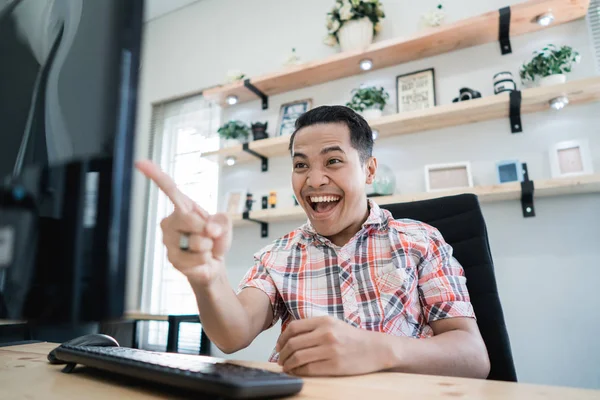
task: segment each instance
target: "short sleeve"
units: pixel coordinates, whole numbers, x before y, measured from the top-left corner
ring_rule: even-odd
[[[427,249],[418,268],[418,274],[419,278],[418,285],[420,298],[425,318],[429,322],[452,317],[475,317],[466,284],[466,279],[463,268],[453,256],[453,249],[443,238],[440,232],[435,228],[428,226],[428,238]]]
[[[238,293],[247,288],[256,288],[264,292],[269,297],[273,311],[273,321],[271,326],[275,325],[281,317],[285,309],[281,298],[275,284],[264,265],[259,259],[255,259],[255,264],[246,274],[242,280],[238,288]]]

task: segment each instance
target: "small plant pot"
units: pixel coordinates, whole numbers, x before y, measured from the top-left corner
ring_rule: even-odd
[[[544,77],[539,79],[538,83],[538,87],[544,87],[556,85],[565,83],[567,79],[566,75],[562,74],[554,74],[556,75],[552,75]]]
[[[253,132],[253,140],[255,141],[264,139],[268,138],[268,134],[267,133],[263,131],[264,132]]]
[[[221,146],[222,148],[235,146],[247,142],[247,139],[245,138],[242,138],[238,139],[221,139]]]
[[[382,110],[375,108],[371,108],[373,109],[367,109],[360,113],[363,117],[363,118],[369,121],[377,119],[382,117]]]
[[[268,138],[268,135],[266,131],[267,127],[267,123],[262,124],[260,123],[255,123],[257,124],[252,124],[251,128],[254,141]]]
[[[369,18],[365,17],[360,19],[347,21],[344,23],[337,33],[341,51],[363,50],[371,44],[373,40],[373,24]]]

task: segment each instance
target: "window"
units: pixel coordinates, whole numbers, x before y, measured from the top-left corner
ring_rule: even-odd
[[[164,171],[172,177],[183,192],[211,214],[217,212],[218,181],[219,177],[218,162],[201,157],[201,153],[218,149],[219,141],[217,130],[220,124],[220,108],[199,96],[154,106],[151,133],[151,158],[162,167]],[[167,197],[157,189],[156,185],[150,185],[148,205],[142,298],[142,310],[154,314],[197,314],[197,307],[194,295],[186,279],[168,262],[159,222],[173,211],[173,206]],[[167,338],[167,322],[150,322],[140,326],[142,348],[164,350]],[[198,352],[200,340],[200,324],[182,323],[180,329],[179,347],[181,352]]]
[[[596,65],[596,69],[599,74],[600,72],[600,0],[591,0],[587,16],[588,25],[590,34],[590,38]]]

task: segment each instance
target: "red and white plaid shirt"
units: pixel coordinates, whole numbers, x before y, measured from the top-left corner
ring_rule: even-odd
[[[240,290],[250,287],[258,288],[269,296],[274,312],[273,324],[282,318],[282,333],[292,320],[329,315],[366,330],[384,332],[392,335],[425,338],[433,335],[429,322],[451,317],[474,317],[463,269],[456,259],[452,257],[452,248],[444,240],[438,230],[424,223],[412,220],[396,220],[388,212],[369,199],[370,213],[362,227],[346,245],[339,247],[317,233],[309,222],[256,253],[254,267],[250,269],[240,284]],[[276,361],[279,355],[274,351],[269,361]]]

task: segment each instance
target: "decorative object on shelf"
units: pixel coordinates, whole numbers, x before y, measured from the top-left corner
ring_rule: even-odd
[[[268,122],[263,123],[257,122],[251,124],[251,129],[254,141],[268,138],[268,135],[266,131],[267,130]]]
[[[293,66],[298,65],[301,63],[300,58],[296,52],[296,48],[292,48],[292,52],[288,55],[283,64],[285,66]]]
[[[469,188],[473,188],[473,179],[472,179],[470,162],[458,162],[458,163],[426,165],[425,168],[425,175],[426,191],[431,192],[458,189]]]
[[[370,120],[380,118],[383,110],[389,99],[389,95],[383,87],[369,86],[371,87],[362,87],[352,90],[353,95],[350,101],[345,105],[348,107],[361,114],[365,119]]]
[[[571,72],[573,65],[579,63],[581,58],[579,53],[569,46],[558,47],[552,44],[549,44],[541,50],[534,52],[531,61],[523,64],[519,72],[523,83],[530,82],[535,82],[539,86],[548,86],[566,82],[566,73]]]
[[[333,9],[327,14],[326,23],[328,34],[323,42],[330,46],[335,46],[338,42],[342,51],[363,50],[371,44],[374,37],[381,31],[381,22],[385,16],[381,2],[378,0],[337,0]]]
[[[475,90],[468,88],[464,87],[466,88],[461,88],[459,91],[459,96],[453,99],[454,103],[458,102],[465,101],[477,98],[482,98],[481,93]]]
[[[219,136],[227,142],[235,141],[244,143],[248,138],[250,134],[250,130],[248,126],[244,123],[240,121],[236,120],[231,120],[226,123],[218,129]]]
[[[246,195],[245,210],[243,211],[247,212],[251,211],[254,202],[252,193],[247,193]]]
[[[373,195],[390,195],[394,194],[396,187],[396,177],[392,169],[387,166],[381,163],[377,168],[376,174],[374,180],[372,184],[373,190]]]
[[[246,190],[233,190],[226,193],[225,204],[225,212],[229,214],[239,214],[243,213],[246,205]]]
[[[269,194],[268,201],[270,208],[274,208],[276,207],[277,199],[277,195],[275,191],[271,191]]]
[[[446,17],[446,13],[443,9],[442,4],[438,4],[436,8],[432,9],[421,15],[420,22],[421,20],[421,28],[428,27],[438,27],[442,25]]]
[[[522,163],[517,160],[504,160],[496,163],[497,181],[500,184],[510,182],[522,182],[524,179]]]
[[[278,135],[281,136],[291,135],[295,129],[295,123],[298,118],[312,107],[312,99],[301,100],[282,104],[280,110],[278,126]]]
[[[397,106],[398,112],[402,112],[420,110],[436,106],[435,93],[435,77],[434,68],[424,70],[398,76],[396,77],[397,98]]]
[[[498,94],[504,92],[508,92],[512,91],[517,90],[516,84],[514,80],[511,72],[506,71],[500,72],[494,75],[493,79],[494,83],[494,94]]]
[[[263,209],[267,209],[268,207],[268,196],[262,196],[261,201],[261,208]]]
[[[578,140],[564,141],[556,144],[550,147],[550,154],[551,172],[553,178],[563,177],[567,177],[590,174],[593,174],[593,165],[588,141],[585,139]]]
[[[245,79],[247,76],[239,70],[233,69],[227,71],[227,79],[229,83],[232,83]]]

